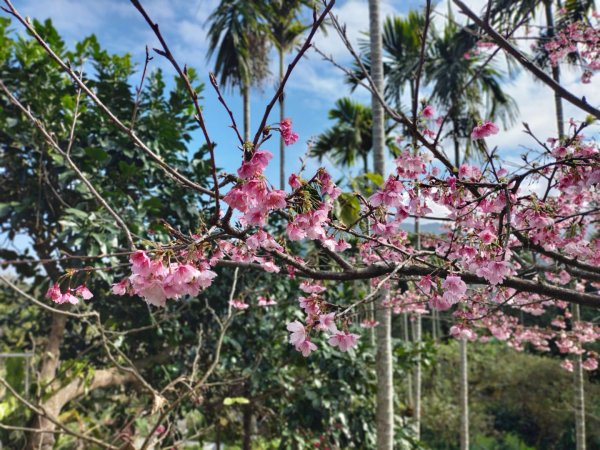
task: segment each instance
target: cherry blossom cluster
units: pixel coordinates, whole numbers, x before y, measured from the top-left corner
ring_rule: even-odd
[[[288,323],[287,328],[290,333],[289,342],[306,357],[318,348],[310,339],[310,334],[311,330],[316,330],[324,333],[328,336],[328,343],[333,347],[337,347],[340,351],[345,352],[357,344],[359,336],[346,330],[338,330],[335,320],[336,316],[336,312],[326,312],[329,308],[328,304],[322,296],[326,289],[321,285],[304,282],[300,285],[300,289],[308,295],[299,297],[299,303],[306,315],[306,326],[297,320]]]
[[[75,305],[79,303],[80,299],[85,300],[90,300],[93,296],[92,292],[84,285],[80,285],[74,289],[69,288],[64,292],[62,292],[58,283],[55,283],[47,290],[46,297],[55,303],[60,304],[69,303]]]
[[[207,262],[166,262],[161,258],[153,259],[148,256],[146,252],[140,250],[131,255],[130,260],[132,274],[112,287],[113,293],[117,295],[137,295],[142,297],[150,304],[157,306],[165,306],[167,299],[177,299],[187,296],[197,296],[199,292],[205,289],[211,285],[216,275]]]
[[[291,119],[287,118],[280,123],[280,131],[286,145],[291,145],[295,143],[299,138],[298,134],[292,131],[292,124]]]
[[[153,305],[164,306],[167,300],[196,295],[210,285],[216,274],[210,269],[222,260],[259,265],[264,271],[276,273],[284,269],[292,277],[310,263],[290,251],[285,241],[315,240],[321,248],[355,266],[412,264],[431,271],[412,280],[408,291],[394,292],[389,281],[384,284],[390,293],[383,303],[396,313],[425,314],[430,310],[451,311],[456,321],[449,334],[462,339],[499,339],[518,350],[531,346],[543,352],[555,348],[567,355],[585,354],[586,367],[593,367],[596,356],[583,347],[600,338],[598,327],[585,322],[566,325],[569,320],[568,302],[507,287],[505,282],[531,270],[531,280],[580,292],[600,287],[595,279],[571,273],[570,261],[589,267],[600,266],[600,240],[592,235],[595,225],[590,217],[577,212],[599,208],[600,159],[597,144],[583,137],[581,124],[571,122],[569,139],[547,141],[534,164],[528,164],[519,172],[510,172],[500,159],[491,157],[482,167],[466,164],[443,171],[433,161],[431,152],[408,146],[398,153],[393,173],[367,198],[354,193],[360,201],[359,222],[348,226],[338,222],[333,210],[342,192],[325,169],[319,169],[309,180],[296,173],[289,176],[290,193],[271,187],[263,175],[273,155],[265,150],[245,151],[233,187],[221,198],[231,209],[223,216],[236,218],[236,226],[224,227],[223,237],[205,243],[203,254],[158,252],[153,259],[141,250],[131,255],[131,275],[113,287],[114,294],[137,294]],[[312,340],[318,332],[326,335],[329,344],[345,352],[356,344],[359,336],[348,331],[349,320],[339,315],[339,306],[325,300],[325,285],[304,282],[299,304],[306,318],[288,323],[291,344],[306,357],[318,348]],[[427,218],[435,210],[444,209],[447,219],[443,234],[422,235],[420,248],[416,248],[400,225],[410,216]],[[539,316],[547,312],[555,317],[547,327],[523,325],[514,313]],[[500,132],[496,124],[485,120],[472,129],[471,138],[481,140]],[[269,219],[275,214],[286,221],[284,236],[275,237],[269,233]],[[426,129],[436,112],[424,102],[419,127]],[[289,119],[279,125],[287,144],[297,139]],[[230,307],[243,311],[251,307],[243,299],[232,299]],[[258,306],[269,306],[275,303],[271,298],[258,297]],[[364,328],[376,327],[377,323],[368,319],[359,324]],[[527,259],[534,246],[537,267]],[[539,191],[530,188],[533,182],[547,187]],[[383,279],[371,278],[371,284],[376,287]],[[63,298],[60,291],[51,298]]]
[[[547,42],[544,46],[548,53],[552,65],[556,66],[570,54],[576,54],[583,67],[583,73],[581,79],[583,83],[590,83],[592,75],[600,69],[600,29],[598,26],[594,27],[582,22],[576,22],[569,24],[556,35],[551,41]]]

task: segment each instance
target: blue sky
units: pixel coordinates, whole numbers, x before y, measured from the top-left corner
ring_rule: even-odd
[[[179,62],[196,68],[205,85],[203,106],[211,138],[218,143],[217,164],[228,171],[233,171],[239,164],[240,153],[236,150],[237,142],[233,133],[228,127],[230,122],[208,81],[208,73],[212,68],[212,61],[207,61],[206,19],[218,4],[218,0],[146,0],[142,2],[153,19],[159,23],[162,31]],[[151,47],[158,45],[154,35],[135,8],[126,0],[13,0],[14,5],[24,14],[41,20],[50,17],[69,46],[91,33],[97,35],[103,47],[115,53],[129,52],[135,61],[142,64],[146,43]],[[299,169],[299,160],[306,152],[308,140],[326,129],[329,124],[326,114],[338,98],[351,93],[343,81],[343,74],[310,49],[306,57],[298,65],[288,84],[286,91],[286,115],[292,118],[296,130],[300,136],[299,142],[286,150],[286,174]],[[522,115],[515,126],[488,140],[491,146],[498,145],[505,157],[515,159],[524,146],[533,144],[531,140],[523,135],[521,122],[525,120],[542,139],[554,135],[554,109],[552,93],[544,84],[534,82],[529,74],[521,70],[505,88],[517,101]],[[368,0],[338,0],[333,11],[347,27],[349,37],[355,44],[362,33],[368,29]],[[353,60],[333,30],[326,35],[317,33],[315,41],[318,48],[331,55],[341,64],[350,65]],[[590,103],[596,103],[600,76],[596,75],[588,85],[581,85],[577,71],[564,70],[562,83],[577,95],[585,95]],[[265,83],[263,90],[255,90],[252,94],[252,123],[255,129],[276,86],[276,80],[274,76]],[[381,0],[382,17],[392,14],[405,14],[410,8],[419,8],[423,0]],[[267,173],[271,181],[278,184],[277,139],[273,139],[264,147],[276,155]],[[225,96],[241,124],[241,100],[236,92],[226,91]],[[161,67],[167,75],[174,75],[173,70],[165,59],[156,54],[151,67]],[[565,102],[566,117],[581,119],[585,116]],[[447,3],[438,3],[435,20],[441,22],[447,11]],[[366,103],[370,102],[370,96],[360,89],[352,96]],[[484,0],[473,0],[466,2],[477,12],[484,4]],[[271,113],[270,123],[278,121],[279,113],[276,106]],[[318,167],[317,161],[309,161],[307,168],[310,174]],[[277,72],[274,54],[270,64],[273,75]],[[201,142],[199,133],[194,142],[198,146]],[[455,15],[456,20],[462,20],[460,13]],[[287,55],[288,63],[294,55]]]
[[[206,19],[218,4],[218,0],[147,0],[142,2],[153,19],[158,22],[166,39],[179,62],[196,68],[205,86],[202,103],[211,138],[218,143],[217,162],[224,170],[232,171],[238,166],[240,153],[236,150],[237,140],[228,126],[230,122],[208,81],[208,73],[213,67],[212,61],[207,61]],[[104,48],[116,53],[128,52],[142,66],[146,43],[152,48],[158,46],[155,37],[136,9],[127,0],[14,0],[13,4],[22,14],[41,20],[50,18],[69,46],[93,32]],[[306,152],[308,140],[322,132],[328,125],[327,113],[337,99],[351,92],[343,82],[343,74],[310,49],[306,57],[299,63],[286,89],[286,115],[292,118],[296,130],[300,136],[298,143],[286,149],[286,174],[299,168],[299,160]],[[361,32],[368,30],[368,6],[366,0],[346,0],[336,2],[335,10],[341,21],[347,24],[349,35],[355,43]],[[273,76],[264,85],[262,90],[256,89],[252,92],[251,111],[253,134],[276,87],[276,61],[274,53],[270,65]],[[338,62],[350,65],[352,60],[335,32],[331,31],[325,36],[319,32],[316,39],[318,48],[333,56]],[[420,0],[382,2],[382,15],[406,13],[411,7],[418,7]],[[225,91],[225,95],[241,128],[242,103],[237,92]],[[265,147],[276,155],[267,174],[272,181],[278,184],[277,167],[278,140],[272,139]],[[150,67],[160,67],[170,76],[175,73],[163,57],[156,55]],[[353,96],[368,103],[371,99],[364,91]],[[276,106],[271,113],[270,122],[278,122],[279,112]],[[307,169],[312,170],[318,166],[317,162],[310,162]],[[202,143],[199,133],[194,143]],[[289,54],[286,63],[292,60],[294,54]],[[137,83],[139,79],[135,78],[131,81]]]

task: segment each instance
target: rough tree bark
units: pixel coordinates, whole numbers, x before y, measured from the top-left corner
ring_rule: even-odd
[[[586,436],[585,413],[585,403],[584,380],[582,362],[582,355],[576,355],[573,373],[574,373],[574,398],[575,412],[576,450],[586,450]],[[573,319],[574,323],[580,322],[580,309],[579,305],[573,305]]]
[[[243,115],[244,137],[244,141],[250,141],[250,89],[249,82],[244,82],[241,91],[242,91],[243,107]]]
[[[460,367],[459,371],[460,373],[460,393],[459,391],[460,399],[460,450],[469,450],[469,419],[468,396],[468,372],[467,349],[467,340],[462,337],[459,341]]]
[[[377,382],[377,408],[376,412],[377,434],[377,450],[392,450],[394,433],[393,388],[391,331],[391,309],[380,305],[387,293],[382,291],[376,309],[376,319],[379,323],[377,330],[377,347],[376,360]],[[371,61],[371,76],[378,92],[383,93],[383,87],[382,40],[380,26],[379,0],[369,0],[370,39]],[[383,107],[379,102],[376,95],[372,95],[374,171],[383,176],[385,175],[385,155],[384,118]]]
[[[284,143],[283,136],[280,136],[279,148],[280,154],[280,189],[285,190],[286,181],[285,178],[285,147]],[[284,77],[284,52],[282,48],[278,48],[279,68],[279,78],[281,84]],[[285,100],[283,92],[279,99],[280,121],[281,123],[285,118]]]

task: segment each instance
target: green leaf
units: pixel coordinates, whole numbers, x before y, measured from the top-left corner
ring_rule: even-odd
[[[383,176],[377,173],[366,173],[365,176],[371,181],[378,186],[382,185],[384,183],[384,179]]]
[[[243,397],[227,397],[223,400],[223,404],[226,406],[230,406],[236,404],[249,404],[250,402],[247,398]]]
[[[81,210],[74,208],[66,208],[65,211],[66,212],[78,218],[85,220],[89,217],[89,214]]]
[[[97,161],[101,162],[105,160],[110,156],[107,152],[100,148],[94,147],[89,147],[84,150],[86,155],[90,158]]]
[[[11,210],[14,206],[18,205],[18,202],[9,202],[7,203],[0,203],[0,218],[2,218],[9,215]]]
[[[334,206],[334,211],[336,215],[346,226],[350,226],[357,222],[360,217],[360,202],[354,193],[342,193],[338,198]]]

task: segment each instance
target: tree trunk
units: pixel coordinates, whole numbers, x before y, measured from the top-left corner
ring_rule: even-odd
[[[413,387],[413,413],[415,438],[419,441],[420,437],[421,411],[421,398],[422,376],[422,370],[420,354],[417,357],[416,363],[413,374],[414,378]],[[413,341],[418,345],[420,345],[422,338],[422,319],[420,314],[416,314],[413,323]]]
[[[45,345],[40,368],[40,382],[43,387],[49,384],[55,377],[60,359],[60,346],[62,342],[67,316],[56,313],[52,313],[51,318],[51,325],[47,343]],[[28,436],[26,449],[31,450],[53,450],[55,442],[55,436],[52,432],[44,433],[31,431]],[[55,431],[56,425],[43,416],[35,416],[31,426],[34,430]],[[57,411],[49,410],[49,414],[56,415]]]
[[[376,319],[379,323],[377,330],[377,347],[376,360],[377,382],[377,405],[376,412],[377,434],[377,450],[393,450],[394,433],[393,388],[391,329],[391,310],[387,307],[383,307],[382,303],[388,293],[382,290],[376,310]],[[380,26],[379,0],[369,0],[369,7],[371,58],[371,74],[376,90],[383,95],[383,86],[382,40]],[[383,107],[379,102],[376,96],[372,94],[374,171],[385,177],[384,130],[384,122]]]
[[[554,95],[556,118],[558,135],[561,140],[564,136],[564,116],[562,100],[559,94],[555,92]],[[554,22],[552,4],[553,3],[549,0],[544,1],[545,7],[545,13],[546,17],[548,38],[551,39],[555,34]],[[558,65],[552,67],[552,79],[560,85],[560,69]]]
[[[282,136],[280,136],[280,189],[285,190],[286,181],[285,178],[285,148],[284,141]],[[279,82],[282,83],[284,75],[284,52],[282,48],[278,48],[279,66]],[[285,101],[283,91],[279,98],[280,122],[282,122],[285,118]]]
[[[67,321],[67,316],[57,313],[51,313],[50,331],[46,342],[43,348],[43,352],[40,356],[39,377],[38,381],[43,387],[49,384],[54,380],[60,361],[60,349],[64,336],[64,332]],[[50,450],[54,447],[55,437],[53,433],[42,433],[31,431],[27,437],[27,449],[46,450]],[[36,430],[54,431],[56,427],[53,423],[43,416],[35,416],[32,420],[30,427]],[[33,246],[39,257],[43,259],[50,259],[51,256],[44,242],[38,242]],[[54,263],[44,264],[44,268],[51,279],[57,280],[61,273]],[[61,306],[60,309],[66,308]]]
[[[250,141],[250,89],[249,82],[245,81],[242,88],[243,108],[243,116],[244,138],[245,142]]]
[[[454,123],[453,128],[454,126],[453,133],[454,152],[455,162],[455,166],[457,170],[460,168],[460,144],[459,139],[457,133],[457,126],[455,122],[452,123]]]
[[[412,418],[414,415],[414,407],[413,403],[414,399],[413,383],[413,379],[412,372],[409,372],[406,378],[407,386],[407,399],[408,407],[410,410],[410,417]],[[403,327],[404,341],[406,343],[410,342],[410,335],[409,326],[408,313],[404,312],[402,315],[403,323],[402,321]]]
[[[250,404],[248,404],[243,406],[243,450],[252,450],[252,412]]]
[[[574,368],[574,397],[575,413],[576,445],[576,450],[586,450],[585,411],[585,404],[584,381],[582,362],[582,356],[576,354]],[[573,320],[574,324],[580,321],[580,309],[579,305],[573,305]]]
[[[415,437],[418,441],[420,438],[421,410],[421,397],[422,375],[420,351],[417,357],[416,366],[414,370],[414,395],[413,402],[414,408],[413,412]],[[420,314],[416,314],[413,324],[413,340],[419,347],[422,339],[422,318]],[[418,252],[421,248],[420,225],[420,221],[418,217],[415,218],[414,230],[416,238],[416,249]]]
[[[462,337],[459,341],[460,365],[459,373],[460,379],[459,386],[460,384],[460,450],[469,450],[469,420],[468,397],[468,373],[467,350],[467,340]]]

